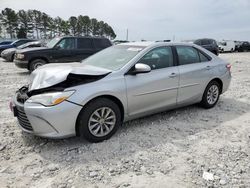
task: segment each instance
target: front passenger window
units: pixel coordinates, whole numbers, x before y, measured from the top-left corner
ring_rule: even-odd
[[[170,47],[161,47],[154,49],[149,52],[141,58],[141,60],[137,63],[141,63],[146,64],[150,66],[152,70],[158,69],[165,68],[173,66],[173,58],[172,51]]]
[[[75,39],[71,38],[67,38],[63,39],[56,45],[60,47],[60,49],[74,49],[74,45]]]

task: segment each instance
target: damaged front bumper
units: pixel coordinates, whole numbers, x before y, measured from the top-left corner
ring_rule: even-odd
[[[21,129],[26,132],[42,137],[51,138],[64,138],[74,136],[76,135],[76,130],[75,128],[77,117],[82,108],[82,106],[66,101],[54,106],[46,107],[40,104],[32,103],[28,103],[24,101],[28,100],[20,98],[20,94],[17,92],[13,99],[12,98],[11,107],[13,110],[15,116],[16,116]]]

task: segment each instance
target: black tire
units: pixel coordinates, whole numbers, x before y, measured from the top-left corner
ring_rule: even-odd
[[[83,108],[79,114],[77,121],[77,126],[80,136],[84,137],[87,141],[97,143],[97,142],[101,142],[108,139],[115,133],[122,123],[121,116],[121,112],[117,104],[111,100],[106,98],[99,98],[95,100],[94,100],[89,103]],[[114,126],[112,130],[107,135],[103,136],[98,136],[98,137],[92,134],[89,128],[89,120],[91,116],[94,112],[102,107],[106,107],[112,109],[116,117],[115,125]]]
[[[47,62],[42,59],[36,59],[32,61],[29,65],[29,71],[31,72],[38,68],[38,67],[47,64],[45,63]]]
[[[13,62],[14,60],[15,55],[14,53],[11,57],[10,62]]]
[[[219,99],[220,95],[221,88],[220,84],[216,81],[211,81],[207,86],[203,94],[202,101],[201,100],[200,104],[202,107],[207,109],[212,108],[216,105]],[[210,102],[209,104],[208,98],[208,94],[209,90],[212,86],[216,86],[218,89],[218,96],[215,102],[211,104]]]

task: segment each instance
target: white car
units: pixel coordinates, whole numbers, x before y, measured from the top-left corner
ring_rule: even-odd
[[[234,52],[235,50],[235,48],[236,46],[234,41],[221,41],[223,42],[219,42],[219,52]]]

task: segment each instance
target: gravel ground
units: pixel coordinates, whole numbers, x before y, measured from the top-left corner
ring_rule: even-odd
[[[218,105],[213,109],[205,110],[195,105],[171,111],[158,114],[126,123],[110,140],[96,144],[91,144],[80,138],[73,138],[61,140],[49,140],[22,133],[17,126],[17,122],[8,108],[8,103],[16,89],[27,83],[29,74],[24,70],[16,68],[13,63],[7,63],[0,59],[0,89],[1,93],[0,106],[0,162],[0,177],[1,187],[103,187],[243,187],[250,187],[250,78],[250,53],[220,54],[223,59],[228,60],[233,66],[232,70],[233,78],[229,91],[222,95]]]

